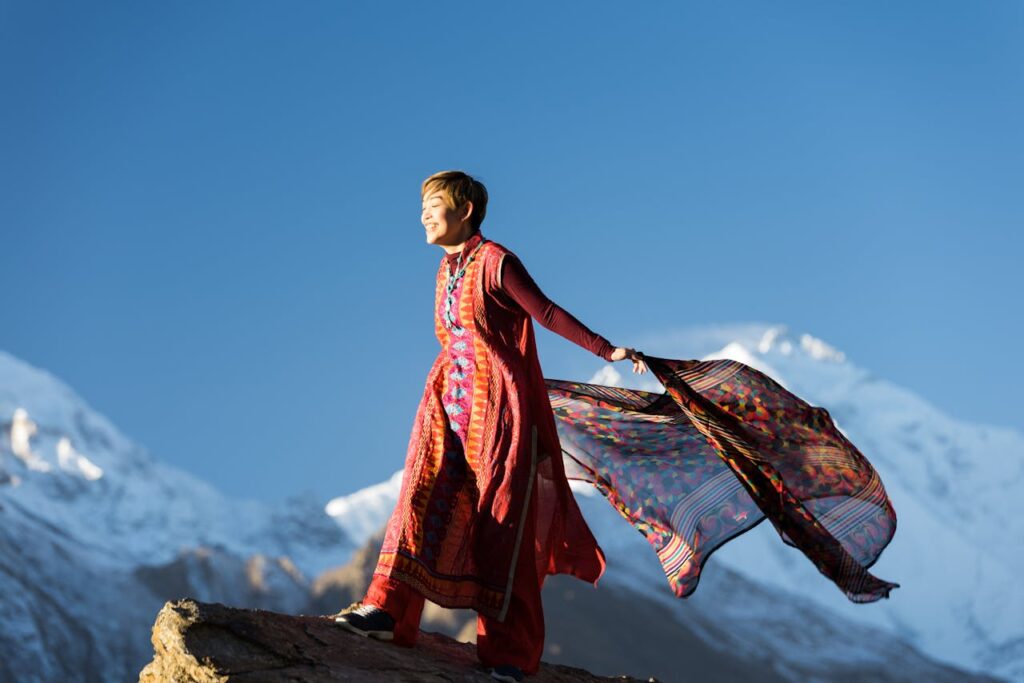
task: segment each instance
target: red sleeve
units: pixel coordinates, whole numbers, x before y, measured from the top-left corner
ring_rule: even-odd
[[[501,289],[520,305],[529,314],[547,329],[560,335],[608,361],[615,348],[604,337],[593,332],[565,310],[546,297],[528,273],[519,259],[514,254],[507,254],[502,262],[501,273]]]

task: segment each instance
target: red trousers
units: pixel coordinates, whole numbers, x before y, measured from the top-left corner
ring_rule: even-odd
[[[478,614],[477,619],[477,652],[480,662],[486,667],[513,665],[532,675],[538,671],[543,648],[545,629],[541,597],[542,578],[537,576],[534,539],[536,506],[532,505],[527,517],[516,565],[509,607],[504,622]],[[389,613],[396,620],[394,644],[410,647],[414,645],[417,638],[424,597],[406,583],[375,574],[362,604],[373,604]]]

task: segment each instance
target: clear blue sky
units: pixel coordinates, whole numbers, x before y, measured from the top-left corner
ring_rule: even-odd
[[[145,2],[61,3],[0,1],[0,228],[3,232],[0,347],[57,375],[159,458],[193,472],[230,494],[273,500],[305,490],[325,499],[382,479],[401,466],[424,376],[438,349],[432,326],[433,278],[442,250],[425,243],[419,219],[421,180],[434,171],[457,167],[480,177],[492,194],[483,233],[515,250],[547,295],[620,346],[686,326],[751,321],[782,323],[839,347],[854,363],[917,392],[958,418],[1024,429],[1020,408],[1024,217],[1024,4],[1018,1],[641,3]],[[587,379],[602,363],[596,357],[541,329],[540,356],[548,377]]]

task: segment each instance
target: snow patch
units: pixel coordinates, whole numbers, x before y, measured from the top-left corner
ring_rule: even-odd
[[[28,416],[28,412],[23,408],[19,407],[14,411],[9,432],[9,439],[12,453],[21,460],[31,470],[42,472],[48,472],[52,467],[31,449],[31,439],[38,431],[38,425]]]
[[[61,436],[57,445],[58,463],[62,470],[78,474],[88,480],[93,481],[103,476],[103,470],[73,448],[70,441],[66,436]]]
[[[398,499],[404,470],[398,470],[388,480],[357,491],[349,495],[335,498],[329,501],[325,507],[326,514],[333,519],[355,545],[361,545],[380,529],[387,520]]]
[[[595,372],[587,382],[594,384],[599,384],[607,386],[622,387],[622,375],[611,365],[605,365]]]

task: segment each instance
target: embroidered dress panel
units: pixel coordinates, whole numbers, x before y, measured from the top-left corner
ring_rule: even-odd
[[[444,297],[438,315],[450,333],[455,337],[456,341],[448,343],[445,351],[449,369],[445,374],[442,396],[444,409],[451,429],[460,441],[464,452],[466,435],[471,413],[473,385],[476,365],[470,351],[474,345],[473,333],[462,324],[460,308],[464,287],[466,270],[475,259],[477,250],[487,240],[480,240],[476,245],[463,249],[454,265],[447,263],[448,272]]]

